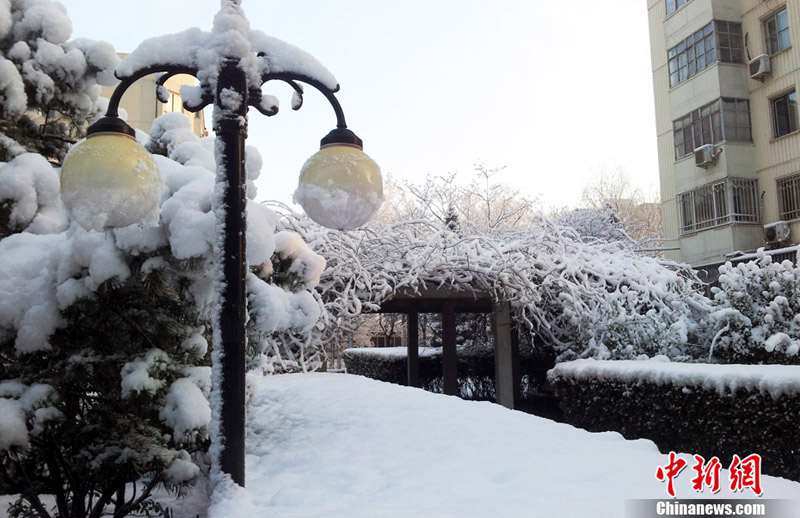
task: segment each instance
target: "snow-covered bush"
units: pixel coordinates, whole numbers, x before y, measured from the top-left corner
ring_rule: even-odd
[[[800,288],[800,267],[794,266],[791,261],[776,262],[761,249],[756,260],[733,265],[729,262],[720,267],[719,286],[712,289],[715,309],[709,316],[709,326],[712,333],[710,358],[733,363],[800,363]]]
[[[606,204],[604,207],[598,209],[590,208],[575,209],[558,215],[554,218],[558,224],[574,229],[581,237],[585,241],[599,240],[609,242],[621,242],[633,245],[634,241],[629,237],[610,206]]]
[[[72,26],[64,8],[60,3],[49,0],[5,0],[0,3],[0,161],[6,161],[26,151],[36,152],[57,161],[61,160],[72,142],[81,136],[87,120],[98,111],[100,101],[100,85],[110,86],[116,83],[113,72],[119,60],[111,44],[80,38],[71,40]]]
[[[185,123],[173,115],[157,123],[160,150],[169,156],[153,156],[165,181],[157,227],[132,226],[106,232],[89,231],[68,220],[58,196],[59,172],[38,155],[25,154],[0,167],[0,192],[8,201],[9,224],[0,243],[0,411],[0,490],[22,495],[12,510],[14,515],[41,514],[39,494],[54,494],[58,517],[97,515],[104,506],[112,505],[114,516],[125,516],[147,505],[150,492],[160,483],[179,492],[188,489],[204,467],[209,435],[211,374],[209,348],[214,296],[214,247],[216,232],[212,203],[215,181],[212,140],[178,131]],[[250,365],[256,365],[269,337],[288,332],[306,332],[320,316],[320,304],[310,291],[325,263],[290,233],[274,234],[276,217],[268,208],[248,201],[247,258],[252,270],[248,277],[248,349]],[[280,344],[271,343],[269,364],[275,369],[313,367],[316,349],[292,350],[292,362],[284,362]],[[259,174],[261,160],[256,150],[248,147],[247,171],[250,182]],[[274,283],[273,257],[281,257],[289,280]],[[137,480],[137,492],[121,490]]]
[[[314,342],[342,341],[356,327],[362,310],[374,309],[400,291],[409,292],[444,288],[469,295],[476,293],[509,301],[522,331],[538,334],[553,347],[559,361],[579,357],[617,359],[664,354],[677,359],[695,356],[694,334],[698,331],[697,323],[709,308],[709,301],[700,293],[698,280],[689,268],[665,260],[637,255],[631,248],[618,243],[586,242],[573,230],[542,218],[534,220],[526,229],[465,234],[420,220],[341,233],[328,231],[288,213],[280,224],[301,233],[313,250],[328,261],[317,290],[327,311],[312,333]]]

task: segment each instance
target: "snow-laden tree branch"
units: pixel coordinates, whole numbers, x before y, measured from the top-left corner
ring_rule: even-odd
[[[709,301],[699,292],[699,282],[689,268],[664,260],[640,256],[620,243],[584,242],[575,231],[542,218],[534,219],[526,229],[465,233],[418,220],[341,233],[322,229],[290,211],[284,211],[278,225],[298,232],[315,252],[326,258],[327,265],[316,288],[326,313],[307,340],[322,343],[341,340],[357,327],[360,312],[375,308],[398,292],[411,293],[440,288],[476,295],[485,294],[511,302],[518,322],[550,343],[561,358],[594,356],[604,358],[629,358],[644,354],[666,354],[673,357],[686,357],[700,315],[709,310]]]

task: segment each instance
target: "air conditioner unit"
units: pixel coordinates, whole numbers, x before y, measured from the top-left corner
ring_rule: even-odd
[[[720,151],[714,149],[714,145],[707,144],[694,149],[695,163],[697,167],[706,168],[716,162],[716,159]]]
[[[785,221],[780,221],[764,225],[764,239],[769,249],[773,249],[789,245],[791,241],[791,232],[789,224]]]
[[[771,73],[770,57],[766,54],[762,54],[757,56],[749,62],[749,70],[751,78],[763,81],[763,77]]]

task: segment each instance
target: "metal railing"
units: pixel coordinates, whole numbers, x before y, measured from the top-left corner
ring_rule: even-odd
[[[677,197],[679,207],[680,225],[680,234],[686,234],[733,223],[740,223],[759,224],[759,210],[758,187],[756,179],[728,178],[721,181],[708,184],[680,194]]]
[[[780,214],[779,219],[787,221],[796,219],[800,219],[800,173],[792,176],[781,178],[777,180],[778,205]]]

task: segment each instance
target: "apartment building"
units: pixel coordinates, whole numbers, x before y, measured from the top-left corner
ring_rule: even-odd
[[[739,252],[749,252],[761,247],[776,249],[800,243],[800,122],[797,103],[800,86],[800,0],[647,0],[656,115],[657,136],[664,236],[677,239],[681,249],[670,257],[700,267],[713,267]]]
[[[149,133],[153,122],[157,117],[170,112],[183,112],[189,119],[193,133],[199,136],[204,136],[208,134],[203,111],[192,113],[183,108],[180,92],[181,86],[186,85],[193,86],[198,82],[194,77],[187,75],[177,75],[168,79],[164,85],[169,95],[167,102],[162,104],[157,98],[154,76],[148,76],[138,80],[127,90],[121,100],[120,107],[126,111],[128,124],[137,129]],[[109,99],[114,91],[114,87],[103,87],[101,95]],[[126,53],[119,56],[124,58]]]

